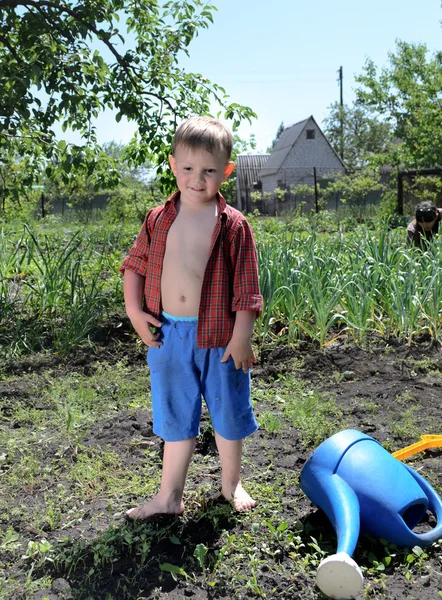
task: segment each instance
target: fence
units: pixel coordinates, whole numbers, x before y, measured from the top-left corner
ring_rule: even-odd
[[[278,173],[266,173],[265,167],[258,169],[250,169],[248,173],[244,168],[237,175],[237,206],[248,213],[256,209],[263,214],[272,215],[295,211],[308,213],[312,210],[317,212],[322,209],[338,211],[344,204],[359,207],[378,205],[382,197],[383,190],[395,188],[395,181],[390,171],[383,171],[378,179],[368,179],[357,186],[352,193],[340,191],[330,192],[330,184],[334,183],[345,174],[342,168],[314,167],[308,167],[279,169]],[[356,178],[358,173],[352,173]]]

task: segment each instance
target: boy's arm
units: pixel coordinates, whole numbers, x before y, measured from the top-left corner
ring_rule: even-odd
[[[248,310],[241,310],[236,312],[236,316],[234,328],[231,339],[222,358],[221,362],[225,362],[232,356],[236,369],[242,369],[246,374],[256,360],[251,342],[251,338],[256,317],[256,311]]]
[[[161,327],[161,322],[151,315],[143,311],[143,294],[145,279],[143,276],[126,268],[124,275],[124,296],[126,312],[135,330],[146,345],[153,348],[161,347],[162,343],[158,341],[159,333],[153,333],[150,326]]]
[[[158,347],[163,345],[157,341],[158,334],[154,334],[151,330],[151,326],[161,327],[161,323],[154,316],[147,313],[143,310],[143,298],[145,278],[147,272],[148,258],[150,247],[151,235],[159,212],[164,207],[156,207],[149,210],[142,227],[134,242],[132,247],[120,266],[120,271],[124,277],[124,284],[123,284],[126,312],[134,328],[144,343],[150,347]]]

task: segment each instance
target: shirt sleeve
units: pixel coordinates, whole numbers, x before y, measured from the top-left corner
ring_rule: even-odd
[[[124,259],[119,270],[123,275],[126,269],[135,272],[144,277],[146,276],[148,259],[152,228],[153,208],[147,214],[144,223],[131,248],[128,254]]]
[[[253,233],[249,223],[244,219],[240,224],[231,243],[230,254],[232,259],[233,271],[233,288],[232,311],[247,310],[255,311],[258,318],[261,314],[263,309],[263,297],[260,292],[257,253]]]

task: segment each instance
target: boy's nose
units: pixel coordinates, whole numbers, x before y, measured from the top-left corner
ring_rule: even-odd
[[[205,180],[205,175],[204,173],[201,173],[197,174],[195,179],[197,183],[203,183]]]

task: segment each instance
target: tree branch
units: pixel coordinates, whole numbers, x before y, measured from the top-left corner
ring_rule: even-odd
[[[109,49],[124,72],[133,85],[137,92],[142,96],[150,96],[157,99],[159,102],[164,103],[173,111],[171,103],[165,98],[155,93],[146,91],[134,78],[129,64],[108,39],[104,38],[94,24],[86,20],[76,11],[67,6],[60,3],[56,3],[49,0],[0,0],[0,8],[16,8],[20,6],[28,8],[31,6],[37,10],[49,21],[49,17],[41,12],[41,7],[45,6],[52,9],[57,12],[62,13],[66,13],[76,20],[84,25]]]
[[[0,36],[0,42],[4,44],[4,46],[8,48],[8,49],[19,64],[24,62],[18,54],[13,46],[11,46],[7,39],[2,36]]]

